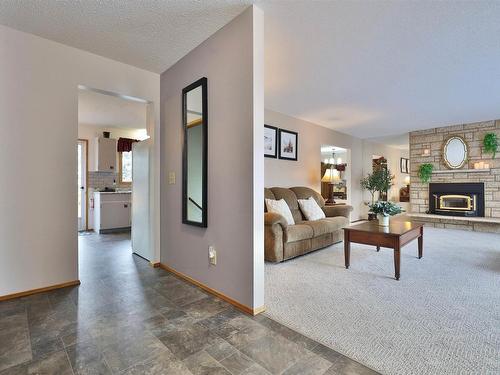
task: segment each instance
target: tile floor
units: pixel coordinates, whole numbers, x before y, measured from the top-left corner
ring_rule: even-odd
[[[160,269],[154,269],[143,259],[131,254],[129,234],[95,235],[79,235],[81,286],[63,289],[0,303],[0,374],[177,374],[181,375],[264,374],[309,375],[318,374],[375,374],[375,372],[322,345],[263,316],[251,317],[239,312],[226,303]]]

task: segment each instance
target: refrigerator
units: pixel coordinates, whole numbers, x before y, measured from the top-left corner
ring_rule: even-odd
[[[149,261],[153,260],[152,234],[152,230],[150,210],[150,198],[152,200],[150,179],[151,175],[151,155],[152,141],[148,139],[144,141],[134,143],[132,150],[132,227],[131,231],[132,249],[133,252]]]

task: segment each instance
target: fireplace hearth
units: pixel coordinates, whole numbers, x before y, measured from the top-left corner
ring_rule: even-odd
[[[484,217],[484,183],[429,183],[429,213],[448,216],[483,217]]]

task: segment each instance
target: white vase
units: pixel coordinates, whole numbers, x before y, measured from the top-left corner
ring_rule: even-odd
[[[390,218],[390,216],[385,216],[380,214],[376,215],[378,216],[379,226],[383,226],[385,227],[389,226]]]

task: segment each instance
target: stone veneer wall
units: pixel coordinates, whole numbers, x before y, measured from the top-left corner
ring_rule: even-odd
[[[473,169],[474,163],[480,161],[490,164],[490,171],[469,173],[458,170],[454,173],[433,174],[430,182],[485,182],[485,217],[500,218],[500,151],[494,160],[491,154],[483,154],[482,143],[485,133],[494,132],[500,137],[500,120],[457,125],[411,132],[410,139],[411,188],[410,193],[411,212],[424,213],[428,210],[428,185],[420,182],[416,173],[421,163],[432,163],[435,170],[447,169],[442,160],[442,147],[445,140],[452,135],[462,136],[469,145],[469,158],[463,169]],[[430,156],[423,156],[423,149],[430,149]],[[465,222],[456,225],[467,225]]]

